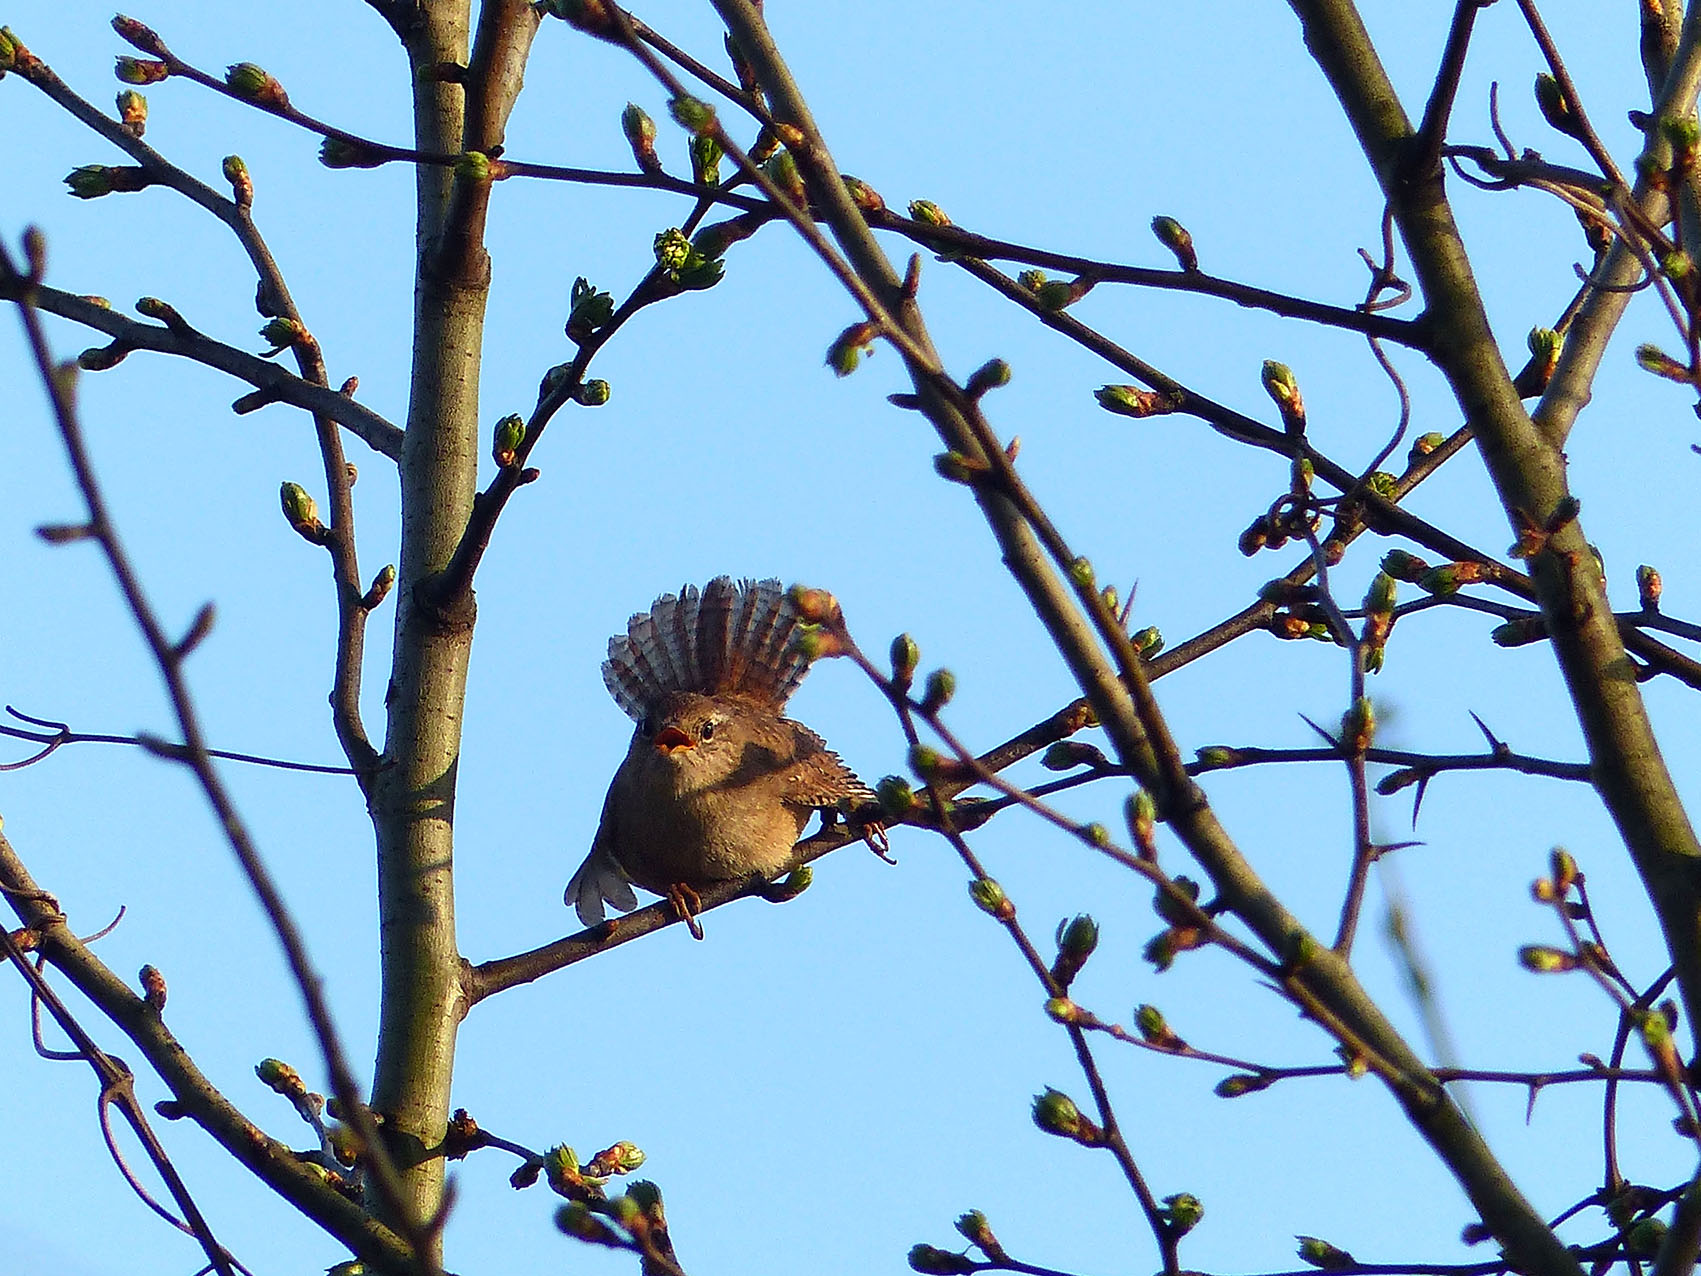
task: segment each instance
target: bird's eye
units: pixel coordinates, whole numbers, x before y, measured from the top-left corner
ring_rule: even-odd
[[[639,727],[640,732],[645,739],[653,737],[656,731],[656,727],[654,718],[647,716],[641,720]]]
[[[714,719],[705,719],[701,725],[699,734],[701,739],[705,741],[709,740],[713,738],[717,723]]]

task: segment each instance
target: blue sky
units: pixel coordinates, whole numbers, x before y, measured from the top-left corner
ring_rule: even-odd
[[[892,869],[853,846],[818,864],[815,887],[784,908],[749,901],[709,916],[705,944],[673,929],[479,1005],[463,1027],[455,1099],[503,1137],[589,1152],[622,1138],[646,1149],[688,1271],[900,1271],[912,1242],[954,1243],[953,1217],[979,1207],[1018,1258],[1084,1273],[1152,1270],[1156,1251],[1112,1162],[1037,1132],[1026,1108],[1043,1086],[1086,1089],[1015,950],[967,900],[964,870],[943,842],[900,831]],[[597,672],[608,636],[659,593],[724,572],[831,587],[869,651],[906,629],[960,680],[952,727],[983,748],[1049,715],[1076,694],[963,490],[935,478],[931,431],[883,397],[908,387],[890,350],[838,382],[821,357],[855,309],[796,240],[776,226],[733,250],[721,286],[648,311],[597,359],[613,399],[553,424],[484,564],[459,787],[458,908],[463,953],[476,961],[531,947],[573,929],[559,891],[586,848],[629,729]],[[899,206],[924,196],[971,230],[1118,261],[1169,266],[1146,224],[1160,212],[1183,220],[1211,272],[1348,306],[1360,297],[1381,207],[1364,162],[1284,6],[785,4],[768,14],[839,163]],[[277,516],[280,480],[323,494],[309,424],[288,407],[232,417],[239,387],[206,370],[140,354],[83,384],[86,431],[128,545],[169,623],[215,599],[220,623],[190,669],[215,744],[300,760],[338,761],[326,709],[333,613],[326,565]],[[84,933],[128,910],[100,953],[121,974],[152,962],[170,981],[169,1022],[210,1076],[261,1125],[304,1146],[306,1131],[250,1070],[275,1055],[324,1085],[280,956],[188,777],[137,751],[83,746],[0,780],[7,836]],[[920,297],[946,362],[960,376],[997,354],[1015,375],[988,403],[996,429],[1023,437],[1022,471],[1067,536],[1174,644],[1238,609],[1294,555],[1239,556],[1234,537],[1286,484],[1286,465],[1176,417],[1134,422],[1099,411],[1090,391],[1122,376],[931,258]],[[1324,1235],[1365,1260],[1464,1261],[1465,1200],[1374,1082],[1295,1081],[1231,1103],[1210,1095],[1222,1071],[1106,1044],[1098,1053],[1138,1159],[1158,1194],[1193,1191],[1207,1210],[1182,1259],[1203,1272],[1291,1268],[1293,1233]],[[1520,972],[1514,947],[1559,938],[1526,891],[1556,843],[1578,855],[1619,963],[1644,984],[1663,967],[1646,902],[1593,795],[1552,780],[1457,776],[1435,784],[1412,848],[1394,862],[1467,1064],[1552,1069],[1611,1046],[1612,1011],[1589,986]],[[210,182],[233,150],[255,174],[255,213],[338,380],[394,421],[405,416],[412,260],[410,174],[321,169],[314,139],[185,83],[153,87],[148,141]],[[10,319],[0,322],[0,365],[13,392],[0,440],[4,703],[87,730],[168,730],[157,679],[93,549],[45,547],[29,531],[80,510]],[[154,294],[221,339],[259,351],[251,274],[223,228],[164,191],[73,202],[63,173],[120,158],[15,77],[0,84],[0,234],[45,228],[56,286],[130,302]],[[1158,924],[1140,883],[1018,814],[975,838],[1035,936],[1086,910],[1105,931],[1076,996],[1107,1020],[1152,1001],[1194,1045],[1272,1063],[1326,1062],[1330,1043],[1221,953],[1190,954],[1160,977],[1139,956]],[[0,1228],[22,1252],[69,1274],[193,1272],[196,1250],[150,1218],[105,1159],[87,1070],[34,1058],[18,983],[0,980],[0,1074],[9,1097]],[[623,296],[651,262],[651,238],[688,210],[672,195],[511,181],[496,189],[482,418],[529,409],[542,371],[569,354],[560,329],[575,275]],[[1074,312],[1179,380],[1269,422],[1258,374],[1266,357],[1295,368],[1317,442],[1346,465],[1364,464],[1393,427],[1394,396],[1359,339],[1193,297],[1099,287]],[[1634,566],[1658,564],[1673,614],[1693,615],[1693,421],[1678,390],[1636,372],[1629,351],[1670,328],[1645,299],[1633,306],[1570,448],[1573,483],[1620,608],[1635,606]],[[224,770],[308,937],[354,1059],[370,1060],[377,976],[370,828],[352,782],[231,767]],[[304,110],[384,141],[407,141],[406,66],[386,27],[357,0],[270,6],[150,0],[133,12],[203,68],[261,62]],[[1473,710],[1515,748],[1576,761],[1582,745],[1548,653],[1493,648],[1487,618],[1438,610],[1403,621],[1379,679],[1385,743],[1444,753],[1478,748]],[[1347,668],[1333,649],[1252,636],[1158,684],[1181,744],[1310,745],[1301,713],[1329,722],[1345,707]],[[632,99],[658,117],[669,168],[687,168],[660,90],[619,51],[546,24],[508,138],[512,158],[629,169],[619,110]],[[1344,773],[1317,766],[1211,776],[1206,791],[1260,871],[1313,926],[1332,925],[1352,843]],[[1488,195],[1451,185],[1508,358],[1569,299],[1583,246],[1570,211],[1532,194]],[[454,1271],[631,1271],[631,1261],[559,1237],[544,1188],[515,1194],[501,1153],[462,1163],[448,1258]],[[1548,1090],[1526,1126],[1522,1091],[1477,1086],[1470,1098],[1492,1145],[1542,1211],[1555,1214],[1599,1182],[1598,1095]],[[312,1270],[342,1255],[190,1128],[164,1136],[221,1239],[257,1272]],[[1527,90],[1541,62],[1512,5],[1483,12],[1452,136],[1484,142],[1491,78],[1514,141],[1575,164],[1582,152],[1543,126]],[[1637,151],[1624,111],[1645,105],[1632,18],[1567,3],[1548,15],[1595,121],[1626,167]],[[903,739],[879,695],[846,663],[822,664],[793,704],[867,780],[903,768]],[[17,0],[0,18],[91,101],[109,102],[117,40],[100,5]],[[1499,549],[1510,537],[1475,456],[1461,457],[1411,504],[1471,542]],[[1414,114],[1446,31],[1443,6],[1366,6]],[[1633,1094],[1621,1117],[1627,1174],[1663,1185],[1689,1173],[1663,1100]],[[364,570],[394,560],[395,483],[383,459],[350,441]],[[1701,740],[1682,690],[1656,681],[1646,691],[1681,784],[1692,789]],[[1385,878],[1374,886],[1358,963],[1399,1024],[1418,1030],[1377,932]],[[707,5],[664,4],[639,16],[717,66],[721,40]],[[1415,356],[1395,355],[1416,396],[1415,432],[1455,428],[1452,399]],[[372,624],[365,710],[381,726],[389,608]],[[1356,599],[1385,543],[1364,542],[1340,570],[1341,594]],[[1118,827],[1123,792],[1104,785],[1068,806]],[[1379,835],[1409,837],[1409,797],[1377,803]],[[91,339],[56,322],[53,340],[67,358]],[[97,1038],[122,1057],[137,1053],[89,1013]]]

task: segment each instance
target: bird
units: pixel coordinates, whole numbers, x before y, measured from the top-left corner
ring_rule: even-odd
[[[811,661],[794,640],[801,621],[792,598],[776,579],[754,580],[718,576],[700,591],[689,584],[630,618],[625,633],[611,638],[601,673],[612,698],[636,723],[627,752],[610,785],[590,851],[565,888],[564,900],[587,928],[604,922],[606,903],[624,913],[638,907],[633,885],[667,898],[696,938],[702,938],[697,891],[719,882],[775,878],[795,866],[795,845],[812,813],[821,812],[824,824],[876,801],[875,795],[812,729],[784,716],[784,706],[807,672]]]

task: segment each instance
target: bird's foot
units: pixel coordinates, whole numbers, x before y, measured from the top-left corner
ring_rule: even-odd
[[[876,820],[857,824],[856,828],[862,839],[872,852],[887,864],[896,865],[897,861],[891,854],[885,824],[881,821]]]
[[[702,907],[700,898],[696,891],[687,884],[680,882],[669,886],[666,897],[678,919],[685,923],[693,938],[700,941],[704,939],[704,931],[698,917]]]

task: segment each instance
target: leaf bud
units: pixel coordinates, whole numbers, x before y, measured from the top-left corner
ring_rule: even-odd
[[[1056,1022],[1067,1025],[1074,1025],[1083,1022],[1086,1017],[1086,1012],[1068,997],[1061,996],[1048,999],[1044,1004],[1045,1013]]]
[[[826,364],[840,377],[847,376],[856,369],[864,355],[871,353],[878,330],[877,324],[867,320],[851,325],[841,332],[828,349]]]
[[[609,1225],[593,1214],[585,1203],[575,1200],[562,1205],[557,1211],[553,1220],[560,1231],[581,1241],[612,1247],[621,1247],[624,1243],[618,1234]]]
[[[918,1243],[909,1250],[906,1260],[913,1271],[931,1276],[959,1276],[964,1273],[971,1273],[977,1271],[977,1264],[965,1255],[941,1249],[925,1243]]]
[[[1196,750],[1197,764],[1201,772],[1234,766],[1240,761],[1239,751],[1226,746],[1205,746]]]
[[[1159,1212],[1175,1237],[1183,1236],[1195,1228],[1202,1219],[1204,1212],[1202,1204],[1194,1194],[1182,1192],[1163,1198],[1163,1207]]]
[[[675,122],[695,135],[715,132],[718,127],[715,109],[709,104],[688,94],[681,93],[669,101],[669,110]]]
[[[1578,882],[1582,880],[1582,875],[1573,857],[1561,847],[1555,847],[1550,854],[1550,871],[1556,887],[1562,895],[1566,893]]]
[[[985,363],[973,373],[965,385],[965,393],[971,398],[979,398],[992,389],[1007,385],[1011,378],[1011,369],[1009,364],[1001,359],[994,358]]]
[[[318,160],[324,167],[335,170],[344,169],[369,169],[379,167],[387,161],[384,153],[349,138],[327,137],[321,143]]]
[[[924,696],[919,710],[926,716],[935,713],[949,703],[956,689],[956,678],[950,670],[941,668],[930,673],[927,679]]]
[[[1003,1261],[1006,1257],[1003,1248],[992,1231],[984,1213],[978,1210],[971,1210],[958,1217],[954,1225],[959,1233],[972,1244],[979,1248],[993,1261]]]
[[[266,353],[268,358],[290,348],[309,348],[313,343],[313,339],[306,328],[299,321],[282,317],[271,318],[259,331],[259,335],[272,347]]]
[[[1112,413],[1138,418],[1143,418],[1174,412],[1179,405],[1178,395],[1145,389],[1131,385],[1105,385],[1094,392],[1095,399],[1102,408]]]
[[[519,414],[510,414],[498,420],[494,429],[492,453],[495,464],[505,469],[517,464],[519,450],[525,442],[527,430],[524,419]]]
[[[569,316],[566,327],[566,334],[570,339],[581,343],[612,319],[615,307],[611,294],[597,290],[584,276],[576,278],[571,290]]]
[[[920,659],[919,646],[911,635],[904,633],[893,639],[890,648],[890,657],[893,671],[892,680],[901,689],[906,689],[911,683]]]
[[[849,175],[841,174],[841,179],[854,205],[865,214],[876,214],[884,212],[886,208],[885,202],[876,190],[865,181]]]
[[[1008,921],[1014,918],[1016,910],[998,882],[990,877],[977,877],[968,884],[968,890],[972,900],[982,911],[1001,921]]]
[[[166,1004],[167,996],[167,986],[163,975],[153,964],[142,965],[139,974],[139,981],[143,989],[145,1002],[156,1014],[162,1012]]]
[[[1161,215],[1153,218],[1151,228],[1157,239],[1176,256],[1180,268],[1187,272],[1195,272],[1199,269],[1197,256],[1192,236],[1180,222],[1173,217]]]
[[[1066,1094],[1049,1087],[1034,1098],[1031,1111],[1034,1122],[1042,1131],[1073,1140],[1085,1146],[1096,1146],[1103,1142],[1103,1132],[1082,1114],[1074,1102]]]
[[[1423,559],[1404,550],[1394,549],[1385,554],[1380,565],[1381,571],[1396,580],[1408,583],[1417,583],[1430,569],[1430,565]]]
[[[1082,914],[1060,923],[1056,935],[1058,953],[1050,972],[1054,981],[1061,987],[1067,989],[1096,948],[1099,940],[1099,927],[1090,915]]]
[[[1669,1227],[1662,1219],[1655,1216],[1647,1216],[1635,1222],[1625,1235],[1625,1246],[1629,1253],[1637,1258],[1652,1259],[1659,1254]]]
[[[273,1058],[265,1058],[255,1068],[256,1074],[263,1084],[281,1096],[292,1099],[304,1098],[307,1093],[306,1085],[296,1070],[283,1061]]]
[[[1580,963],[1574,953],[1544,945],[1524,945],[1518,950],[1519,963],[1526,969],[1535,973],[1564,973],[1577,969]]]
[[[1173,926],[1182,927],[1193,927],[1198,919],[1197,900],[1200,894],[1200,885],[1186,875],[1177,875],[1167,886],[1159,885],[1154,891],[1153,909],[1161,919]]]
[[[1291,436],[1303,433],[1306,421],[1303,399],[1293,373],[1287,365],[1271,360],[1267,360],[1262,363],[1261,380],[1266,391],[1277,406],[1287,431]]]
[[[1663,583],[1659,571],[1650,565],[1641,565],[1636,570],[1636,580],[1638,588],[1640,608],[1649,612],[1657,611],[1663,590]]]
[[[1125,817],[1138,852],[1142,859],[1155,860],[1157,855],[1155,836],[1156,810],[1155,801],[1148,791],[1142,788],[1129,797],[1125,805]]]
[[[761,165],[762,170],[783,196],[800,206],[807,206],[807,191],[802,175],[792,154],[783,150],[777,152]]]
[[[1143,659],[1150,660],[1160,653],[1164,646],[1164,640],[1158,626],[1149,626],[1131,634],[1131,641]]]
[[[323,543],[326,530],[318,518],[316,503],[303,487],[293,482],[284,482],[280,488],[280,502],[283,514],[293,530],[311,543],[318,544]]]
[[[126,193],[139,191],[153,184],[153,178],[147,171],[139,166],[83,165],[73,170],[64,179],[72,196],[82,199],[94,199],[113,193]]]
[[[636,162],[643,172],[654,174],[662,173],[662,166],[656,151],[657,128],[652,118],[640,107],[630,101],[623,110],[621,118],[622,130],[631,148]]]
[[[883,812],[890,823],[902,822],[916,806],[916,799],[912,786],[902,776],[890,775],[880,780],[876,787],[876,794]]]
[[[278,110],[287,109],[289,105],[288,97],[280,83],[262,68],[253,63],[245,62],[228,66],[224,82],[234,95],[257,105]]]
[[[1336,1270],[1356,1265],[1356,1259],[1348,1252],[1337,1247],[1325,1240],[1311,1236],[1300,1235],[1295,1238],[1299,1243],[1298,1256],[1309,1265],[1325,1270]]]
[[[1397,581],[1393,576],[1385,571],[1379,571],[1373,579],[1365,597],[1364,606],[1367,611],[1381,613],[1389,613],[1393,611],[1397,598]]]
[[[926,200],[914,200],[909,203],[908,208],[911,219],[926,225],[938,227],[948,227],[953,224],[949,218],[937,204]]]
[[[1135,1025],[1143,1040],[1152,1045],[1171,1050],[1181,1049],[1186,1045],[1169,1025],[1161,1011],[1152,1004],[1140,1004],[1135,1011]]]
[[[148,113],[148,103],[146,97],[133,89],[125,89],[118,92],[115,103],[121,126],[126,133],[133,137],[140,138],[144,135]]]
[[[1543,71],[1537,75],[1534,87],[1536,101],[1543,117],[1555,130],[1582,141],[1585,135],[1582,125],[1563,88],[1555,77]]]
[[[1083,556],[1077,557],[1069,564],[1068,571],[1071,581],[1078,587],[1084,589],[1090,589],[1094,587],[1094,570],[1090,560]]]
[[[1267,1075],[1247,1073],[1236,1073],[1223,1078],[1212,1089],[1219,1098],[1236,1098],[1267,1089],[1275,1079]]]
[[[918,743],[910,748],[909,760],[913,770],[925,781],[930,780],[941,768],[943,760],[938,751],[930,746]]]
[[[607,380],[597,379],[582,382],[572,393],[572,398],[575,403],[584,407],[599,407],[605,405],[611,397],[611,388]]]
[[[115,60],[115,76],[121,82],[136,86],[143,86],[163,81],[171,75],[170,66],[166,62],[150,59],[140,59],[121,54]]]
[[[1516,618],[1495,627],[1489,636],[1495,644],[1504,648],[1520,647],[1544,639],[1546,635],[1545,620],[1540,614]]]
[[[1341,742],[1351,756],[1362,756],[1370,747],[1375,731],[1375,713],[1372,701],[1367,697],[1359,697],[1343,715],[1341,722]]]
[[[722,146],[713,134],[697,134],[692,137],[689,149],[694,181],[701,186],[718,187],[720,183],[720,162],[724,154]]]
[[[1058,741],[1050,745],[1041,759],[1041,765],[1049,771],[1064,771],[1083,765],[1097,769],[1109,766],[1108,760],[1100,749],[1088,743],[1076,741]]]
[[[1419,436],[1413,443],[1407,458],[1408,467],[1415,465],[1422,458],[1430,455],[1445,443],[1447,437],[1440,432],[1432,431]]]
[[[252,177],[244,161],[237,155],[229,155],[223,158],[221,167],[226,180],[231,184],[233,201],[242,209],[247,209],[252,206],[254,190]]]
[[[1680,363],[1654,345],[1645,343],[1636,348],[1635,357],[1638,364],[1642,369],[1657,376],[1682,383],[1692,383],[1694,379],[1686,365]]]

